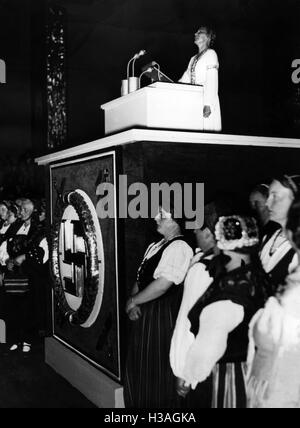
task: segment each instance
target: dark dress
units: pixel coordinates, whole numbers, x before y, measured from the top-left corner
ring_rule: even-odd
[[[198,301],[189,313],[189,318],[191,322],[191,331],[196,337],[200,327],[199,319],[201,314],[205,307],[215,302],[229,300],[236,304],[241,305],[244,310],[244,319],[228,336],[226,352],[215,367],[211,379],[212,387],[211,406],[217,408],[231,407],[240,408],[246,408],[245,369],[245,363],[247,358],[248,340],[248,328],[250,320],[259,308],[263,306],[266,297],[268,293],[264,290],[264,284],[260,283],[259,279],[264,277],[264,273],[256,271],[256,268],[252,265],[245,265],[226,274],[221,278],[215,281],[207,291]]]
[[[17,219],[13,224],[11,224],[5,233],[0,235],[0,245],[11,238],[14,237],[17,232],[23,223]],[[0,287],[0,319],[6,317],[7,309],[6,310],[7,305],[5,291],[4,286]],[[6,266],[0,266],[0,271],[3,275],[6,271]]]
[[[173,284],[167,292],[160,297],[141,306],[142,316],[136,321],[130,323],[131,327],[129,334],[128,352],[125,371],[124,392],[125,406],[133,408],[173,408],[179,406],[179,400],[175,388],[175,379],[170,366],[169,357],[170,345],[182,294],[182,286]],[[153,276],[164,252],[169,245],[176,240],[184,240],[181,238],[175,238],[161,247],[156,254],[142,263],[138,273],[138,284],[140,292],[155,280]]]
[[[29,281],[29,291],[18,294],[5,293],[5,305],[6,309],[5,317],[7,324],[7,332],[8,342],[15,344],[24,342],[31,343],[37,335],[37,327],[36,314],[37,310],[35,297],[36,293],[32,279],[32,266],[35,264],[42,264],[43,256],[43,250],[38,246],[45,233],[43,226],[32,220],[28,233],[24,235],[18,234],[9,237],[7,241],[7,250],[10,258],[14,258],[23,254],[27,257],[20,269],[24,275],[26,275]]]

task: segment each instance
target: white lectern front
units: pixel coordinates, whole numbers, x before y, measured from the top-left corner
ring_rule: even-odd
[[[201,131],[204,129],[203,122],[203,86],[157,82],[153,84],[105,104],[101,106],[105,113],[105,135],[111,134],[128,129],[135,128],[144,128],[177,130]]]

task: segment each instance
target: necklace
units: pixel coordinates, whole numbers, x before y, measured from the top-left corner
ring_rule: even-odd
[[[143,261],[147,260],[150,253],[150,258],[151,258],[153,254],[157,252],[160,248],[164,246],[169,242],[178,237],[184,236],[181,234],[177,234],[168,239],[164,238],[158,242],[154,244],[149,247],[147,252],[145,253]]]
[[[276,234],[272,244],[269,251],[269,255],[270,257],[275,254],[275,253],[287,240],[282,234],[282,229],[280,229]],[[283,239],[283,240],[280,244],[276,246],[276,243],[279,237],[282,237]]]
[[[208,49],[206,49],[201,52],[202,53],[197,54],[193,61],[191,68],[191,84],[195,85],[196,83],[196,74],[195,72],[197,64],[200,59]]]
[[[151,246],[150,247],[144,256],[144,258],[138,269],[137,274],[137,282],[139,282],[141,273],[144,268],[145,265],[148,261],[151,258],[163,247],[169,242],[173,240],[178,237],[182,237],[184,235],[180,234],[177,234],[167,239],[165,238],[163,239],[157,243]],[[150,257],[148,257],[149,255],[150,253]]]

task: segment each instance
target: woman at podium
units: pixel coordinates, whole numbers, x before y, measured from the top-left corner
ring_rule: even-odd
[[[194,85],[202,85],[204,90],[203,109],[204,130],[209,131],[220,132],[222,128],[220,106],[218,92],[218,73],[219,65],[217,53],[211,47],[213,44],[216,36],[214,32],[206,26],[202,26],[195,34],[195,43],[199,50],[198,54],[192,57],[186,70],[179,82]]]

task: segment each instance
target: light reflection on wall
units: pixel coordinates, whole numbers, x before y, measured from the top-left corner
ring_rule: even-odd
[[[63,8],[51,6],[48,11],[47,42],[47,101],[48,119],[47,142],[48,149],[54,149],[64,145],[67,137],[67,120],[66,97],[66,54],[65,31],[65,12]]]

